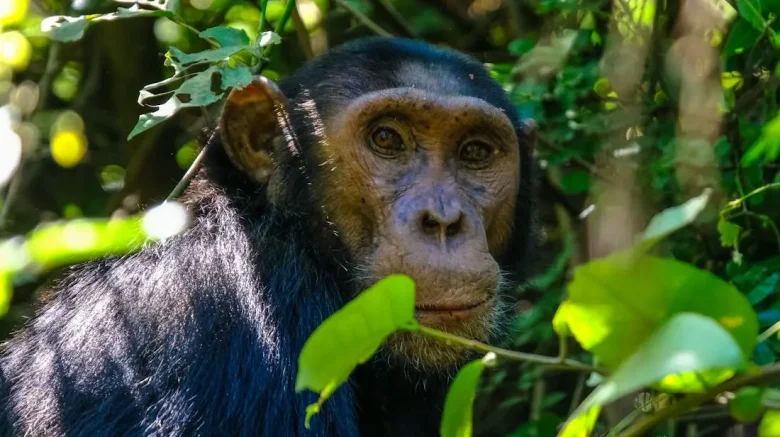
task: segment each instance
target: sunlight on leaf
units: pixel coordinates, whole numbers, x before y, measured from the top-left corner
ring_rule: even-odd
[[[558,435],[560,437],[589,437],[594,428],[601,411],[601,407],[597,405],[593,405],[588,411],[573,418],[568,422],[567,422]]]
[[[557,326],[565,322],[572,334],[585,349],[590,351],[608,368],[615,369],[625,360],[668,319],[682,312],[692,312],[713,318],[732,334],[747,357],[752,353],[758,331],[757,317],[744,295],[733,286],[710,273],[679,261],[647,255],[637,255],[631,252],[620,252],[603,259],[593,261],[577,268],[569,287],[569,297],[559,309]]]
[[[441,425],[441,437],[470,437],[472,433],[472,419],[473,413],[472,409],[478,384],[482,373],[485,367],[485,361],[494,358],[486,356],[485,359],[475,360],[464,366],[458,373],[452,383],[446,396]]]
[[[13,295],[13,291],[10,274],[3,264],[3,260],[0,258],[0,317],[2,317],[8,312]]]
[[[162,10],[148,10],[139,8],[138,4],[135,4],[129,8],[118,8],[117,12],[106,14],[91,16],[51,16],[44,19],[41,23],[41,31],[45,33],[49,38],[64,42],[74,41],[82,38],[87,28],[96,22],[105,21],[109,21],[123,18],[146,17],[153,16],[170,18],[174,16],[173,12]]]
[[[780,410],[773,409],[767,411],[762,418],[758,428],[758,437],[776,437],[780,436]]]
[[[668,375],[717,370],[742,370],[746,363],[743,353],[732,336],[711,318],[691,313],[679,313],[670,319],[644,341],[640,345],[630,357],[624,361],[610,377],[595,389],[572,414],[571,420],[595,407],[604,406],[635,390],[657,383]]]
[[[370,358],[389,335],[398,330],[412,330],[418,328],[414,318],[415,287],[413,282],[409,277],[402,275],[391,275],[381,280],[348,303],[328,318],[314,331],[305,344],[299,358],[295,389],[297,393],[307,389],[321,394],[319,400],[307,409],[306,426],[308,427],[311,417],[318,412],[321,405],[338,387],[346,381],[355,367]]]

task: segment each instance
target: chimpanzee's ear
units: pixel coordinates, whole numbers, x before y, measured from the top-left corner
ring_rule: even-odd
[[[250,84],[242,89],[235,89],[230,92],[219,121],[223,145],[227,154],[235,166],[261,184],[267,184],[273,173],[276,165],[274,158],[275,144],[283,144],[283,132],[287,127],[286,118],[287,98],[273,81],[261,76],[256,76]]]

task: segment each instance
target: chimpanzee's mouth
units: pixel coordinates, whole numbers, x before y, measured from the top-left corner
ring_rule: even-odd
[[[462,319],[470,316],[474,313],[479,312],[489,306],[494,301],[494,297],[492,296],[482,301],[458,303],[441,303],[421,304],[415,305],[415,314],[417,317],[434,319]]]

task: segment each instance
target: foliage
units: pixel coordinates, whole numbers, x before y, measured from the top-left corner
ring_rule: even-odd
[[[780,232],[776,224],[780,216],[780,117],[777,110],[780,81],[780,3],[775,0],[713,0],[691,2],[572,0],[469,1],[405,0],[261,0],[236,3],[225,0],[47,1],[40,13],[23,0],[0,0],[0,237],[0,307],[6,332],[18,325],[37,290],[59,267],[100,257],[125,254],[181,231],[189,218],[172,200],[141,214],[142,207],[161,203],[198,155],[193,136],[231,89],[245,87],[256,73],[276,79],[331,44],[376,32],[422,38],[479,55],[524,116],[536,119],[540,129],[535,154],[543,169],[542,240],[539,272],[514,294],[517,302],[510,343],[488,347],[413,322],[413,286],[407,278],[391,277],[360,295],[316,330],[301,354],[297,388],[321,393],[309,416],[397,329],[474,348],[486,356],[465,366],[453,381],[442,419],[442,436],[468,436],[482,428],[513,437],[596,435],[597,431],[634,436],[664,426],[709,425],[696,414],[703,403],[733,418],[714,427],[757,422],[760,436],[777,436],[780,422],[777,357],[780,353]],[[638,407],[616,424],[601,413],[626,400]]]

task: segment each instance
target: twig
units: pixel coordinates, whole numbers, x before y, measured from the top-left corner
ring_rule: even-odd
[[[187,171],[167,197],[166,202],[178,198],[183,192],[197,173],[212,143],[218,129],[219,128],[215,128],[214,131],[205,145],[193,161]]]
[[[413,38],[419,38],[418,33],[407,23],[405,19],[391,3],[386,0],[371,0],[373,4],[393,20],[393,21],[400,29],[406,37]]]
[[[607,371],[596,366],[590,365],[569,359],[562,360],[558,357],[551,357],[534,354],[520,352],[494,347],[478,341],[464,338],[446,332],[423,326],[419,326],[419,331],[423,334],[451,344],[457,344],[473,350],[486,353],[491,352],[500,357],[515,361],[527,362],[546,366],[546,367],[555,369],[588,372],[596,372],[602,374],[607,374]]]
[[[780,363],[774,364],[762,367],[760,373],[739,376],[731,379],[704,393],[693,394],[686,396],[667,407],[652,415],[645,416],[623,433],[620,437],[640,437],[651,430],[657,424],[671,417],[674,417],[690,410],[705,402],[714,398],[719,394],[723,392],[732,391],[747,386],[764,384],[776,378],[780,378]]]
[[[299,45],[306,59],[312,59],[314,55],[309,34],[301,17],[297,8],[298,7],[293,8],[291,17],[294,24]]]
[[[777,322],[771,326],[758,336],[757,341],[757,343],[760,343],[764,341],[779,331],[780,331],[780,322]]]
[[[334,0],[336,4],[347,10],[350,13],[359,21],[375,33],[379,35],[389,37],[394,36],[382,28],[364,14],[343,0]]]

